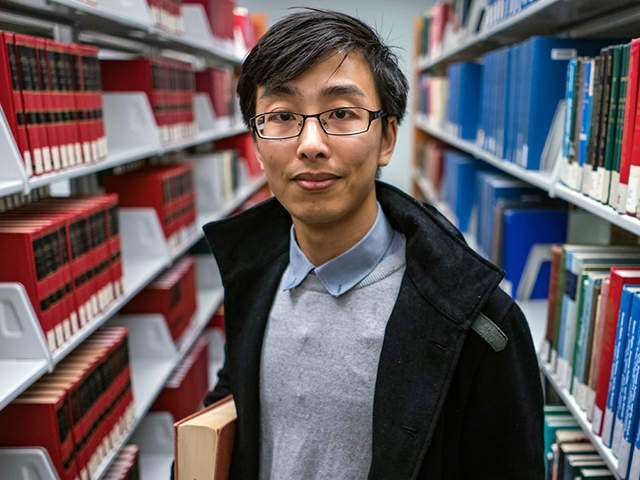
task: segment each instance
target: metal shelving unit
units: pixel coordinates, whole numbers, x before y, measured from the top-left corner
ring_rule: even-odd
[[[510,45],[524,40],[534,35],[560,35],[570,37],[576,37],[589,35],[623,37],[627,35],[640,13],[637,3],[629,0],[608,0],[604,3],[600,0],[538,0],[505,21],[476,33],[471,33],[457,45],[452,46],[433,58],[421,57],[418,62],[418,70],[423,71],[438,66],[473,58],[506,45]]]

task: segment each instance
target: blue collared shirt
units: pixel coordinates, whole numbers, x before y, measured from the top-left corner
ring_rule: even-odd
[[[329,293],[335,297],[344,294],[365,278],[377,267],[380,262],[398,251],[404,245],[404,237],[392,228],[378,202],[378,210],[376,220],[370,230],[359,242],[347,251],[318,267],[314,267],[300,248],[297,242],[293,225],[290,232],[291,237],[290,246],[290,262],[285,273],[284,292],[300,285],[309,274],[315,274]]]

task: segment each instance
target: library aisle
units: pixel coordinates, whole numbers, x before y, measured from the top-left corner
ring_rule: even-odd
[[[474,250],[506,271],[502,287],[517,300],[529,322],[549,400],[565,407],[549,407],[544,416],[548,478],[593,478],[583,470],[606,468],[597,478],[636,479],[640,471],[640,435],[637,415],[640,355],[634,324],[640,316],[640,297],[635,286],[640,283],[639,218],[640,139],[639,130],[640,50],[639,3],[628,1],[605,2],[541,0],[522,2],[499,1],[439,2],[415,22],[414,88],[417,96],[413,111],[414,138],[413,195],[434,204],[458,227]]]
[[[222,307],[224,295],[217,266],[203,242],[202,226],[269,198],[269,192],[240,115],[235,89],[242,59],[266,28],[266,16],[237,9],[234,0],[152,2],[145,0],[9,0],[0,4],[0,151],[0,322],[0,447],[0,464],[0,480],[35,478],[46,480],[119,478],[168,479],[173,458],[173,422],[200,409],[199,401],[215,382],[223,354]]]

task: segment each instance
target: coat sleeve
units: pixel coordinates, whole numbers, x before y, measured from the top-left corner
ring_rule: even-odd
[[[228,372],[226,361],[226,342],[225,345],[225,360],[224,364],[222,368],[218,373],[218,382],[212,391],[208,393],[204,400],[204,406],[206,407],[220,400],[233,393],[231,389]]]
[[[461,454],[466,478],[544,479],[543,403],[542,383],[536,355],[527,321],[520,309],[514,301],[499,326],[508,337],[508,343],[504,350],[498,352],[486,347],[471,384],[469,400],[465,411]]]

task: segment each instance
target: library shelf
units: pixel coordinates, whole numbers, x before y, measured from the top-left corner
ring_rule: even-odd
[[[533,35],[555,35],[560,30],[571,28],[569,32],[572,36],[589,35],[592,30],[597,32],[602,36],[602,17],[613,11],[613,15],[621,15],[616,9],[633,4],[628,0],[609,0],[605,3],[599,0],[574,0],[570,2],[563,0],[539,0],[511,17],[478,33],[471,34],[457,45],[450,47],[434,57],[423,56],[418,59],[418,71],[424,71],[436,66],[466,60],[470,60],[482,54],[505,45],[509,45],[525,40]],[[583,28],[578,31],[576,26],[584,22],[588,25],[592,25],[591,20],[598,17],[592,28]],[[623,16],[623,23],[633,22],[633,17]],[[609,30],[613,34],[619,25],[611,23]]]
[[[587,433],[591,442],[605,461],[607,465],[617,479],[622,479],[617,473],[618,461],[614,456],[610,448],[606,447],[603,443],[601,438],[593,433],[592,428],[592,424],[587,419],[585,412],[579,407],[577,403],[571,395],[566,387],[561,386],[558,378],[551,368],[550,364],[541,360],[539,363],[541,370],[549,382],[576,419],[584,432]]]
[[[551,197],[559,197],[636,235],[640,235],[640,220],[632,216],[619,213],[611,207],[588,197],[580,192],[569,188],[557,181],[552,180],[553,174],[549,172],[527,170],[503,159],[497,157],[483,150],[470,141],[460,139],[440,128],[435,128],[429,125],[427,119],[422,115],[418,115],[415,120],[417,128],[430,135],[478,159],[482,160],[511,175],[548,192]]]
[[[551,173],[531,170],[527,170],[513,163],[498,157],[484,150],[471,141],[461,139],[449,133],[441,128],[437,128],[429,124],[428,119],[422,115],[418,115],[415,121],[418,128],[428,134],[476,158],[484,161],[526,182],[536,186],[549,192],[551,184]]]
[[[132,209],[120,208],[120,221],[123,263],[124,295],[115,300],[106,308],[76,332],[62,346],[51,353],[24,289],[16,283],[0,283],[0,303],[7,306],[0,314],[0,321],[8,327],[0,330],[0,410],[61,361],[88,337],[107,322],[129,301],[155,278],[164,269],[202,237],[201,221],[212,221],[226,217],[265,184],[265,178],[261,177],[240,190],[224,208],[205,217],[200,217],[192,235],[173,252],[169,252],[158,218],[154,210],[149,208]],[[209,265],[200,269],[199,275],[206,275],[201,280],[208,288],[198,293],[202,307],[198,314],[211,316],[222,300],[222,293],[210,277],[216,266]],[[188,331],[199,334],[206,325],[208,318],[199,317],[197,330],[192,326]],[[192,342],[182,341],[180,351],[184,352]]]
[[[199,9],[203,6],[187,6],[183,11],[184,33],[171,32],[155,25],[151,18],[150,11],[146,0],[97,0],[94,5],[77,0],[10,0],[3,3],[2,8],[20,15],[69,26],[74,29],[80,40],[86,40],[83,35],[87,34],[90,39],[93,34],[112,36],[114,41],[121,39],[142,44],[139,49],[144,50],[144,44],[157,48],[169,49],[201,57],[217,64],[241,65],[243,58],[242,52],[238,52],[232,42],[215,38],[205,17]]]
[[[132,92],[133,93],[104,94],[105,116],[105,127],[109,154],[105,160],[93,163],[79,165],[63,170],[29,178],[28,183],[30,190],[46,185],[116,167],[138,160],[179,150],[211,141],[234,136],[248,131],[244,125],[230,118],[215,119],[209,96],[197,94],[194,105],[205,104],[199,108],[195,108],[198,129],[195,137],[164,144],[159,140],[159,132],[148,100],[145,94]],[[14,190],[8,193],[15,193],[23,190],[23,186],[14,180]],[[122,122],[123,118],[131,119],[131,122]],[[0,196],[2,193],[2,182],[0,178]]]
[[[132,437],[131,442],[138,445],[140,458],[139,466],[141,478],[159,480],[169,480],[172,465],[174,457],[174,437],[173,426],[174,420],[172,416],[169,412],[151,412],[145,418]]]

